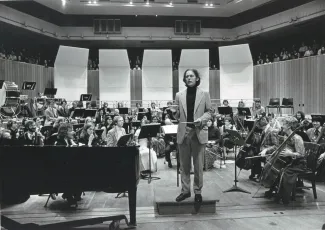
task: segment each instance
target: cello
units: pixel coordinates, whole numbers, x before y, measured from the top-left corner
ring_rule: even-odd
[[[251,138],[252,134],[253,135],[256,128],[256,125],[259,120],[259,119],[254,121],[254,124],[252,129],[245,139],[245,144],[240,150],[237,156],[236,162],[235,163],[238,168],[242,169],[249,170],[252,168],[253,164],[253,160],[249,159],[245,159],[248,157],[253,157],[257,151],[257,149],[252,145],[254,144],[257,142],[259,142],[254,139],[252,142],[249,142]],[[250,144],[250,146],[246,145],[249,144]]]
[[[267,188],[269,188],[274,185],[274,184],[277,179],[283,168],[290,163],[291,159],[289,159],[286,157],[280,157],[280,154],[286,145],[287,142],[295,135],[298,130],[302,128],[302,126],[300,126],[294,130],[284,141],[267,159],[261,174],[260,181],[263,186]]]

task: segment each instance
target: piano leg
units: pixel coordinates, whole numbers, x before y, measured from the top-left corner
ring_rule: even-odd
[[[128,192],[129,196],[128,195],[129,200],[129,204],[130,220],[130,225],[132,226],[136,226],[136,201],[137,187],[132,187],[134,188],[130,188]]]

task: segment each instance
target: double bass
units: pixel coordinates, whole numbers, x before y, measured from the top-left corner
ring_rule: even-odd
[[[274,184],[277,179],[283,168],[290,163],[291,159],[292,158],[288,159],[287,157],[280,157],[280,154],[286,145],[286,144],[295,134],[298,130],[302,128],[302,126],[300,126],[294,130],[284,141],[267,159],[261,174],[260,181],[263,186],[267,188],[269,188],[274,185]]]

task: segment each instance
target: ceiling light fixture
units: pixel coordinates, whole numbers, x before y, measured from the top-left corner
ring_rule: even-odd
[[[134,2],[130,1],[130,5],[134,4],[132,3]]]
[[[62,0],[62,6],[65,6],[66,4],[66,0]]]
[[[174,4],[171,2],[168,4],[171,6]]]
[[[158,15],[155,16],[158,17]]]
[[[146,5],[149,5],[149,1],[148,2],[147,0]]]
[[[210,5],[207,3],[204,5],[207,7]]]
[[[210,7],[213,7],[213,4],[211,2]]]

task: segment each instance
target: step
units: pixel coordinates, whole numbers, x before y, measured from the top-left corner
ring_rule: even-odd
[[[166,215],[189,214],[215,214],[216,210],[216,202],[220,202],[217,198],[217,192],[216,186],[211,185],[203,188],[202,193],[203,200],[202,203],[198,204],[195,203],[194,200],[195,195],[193,191],[191,193],[191,197],[184,200],[185,201],[177,202],[175,201],[176,197],[180,194],[181,188],[179,187],[165,187],[157,185],[158,186],[154,186],[154,201],[156,205],[157,209],[159,215]]]

